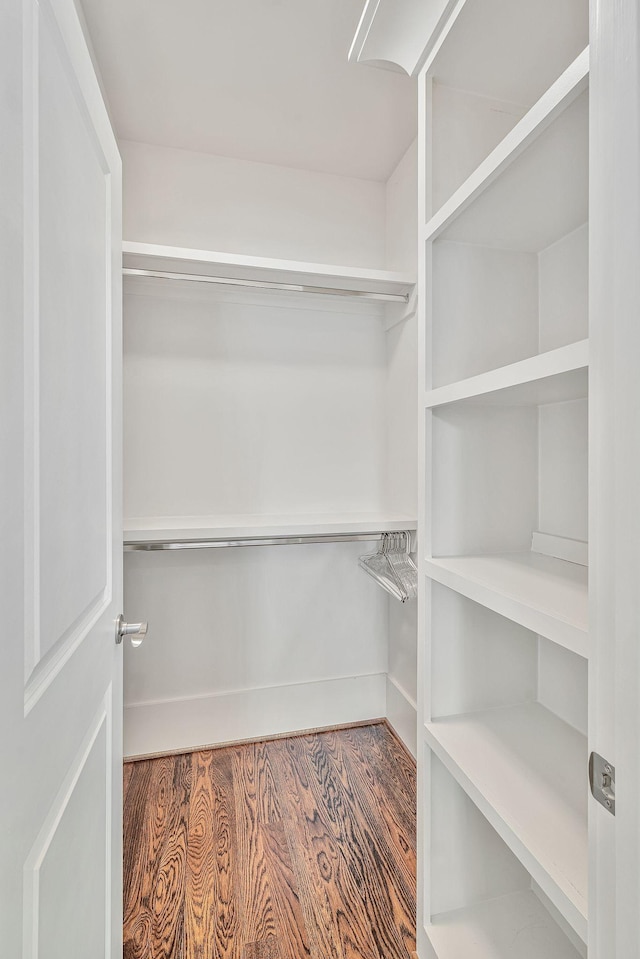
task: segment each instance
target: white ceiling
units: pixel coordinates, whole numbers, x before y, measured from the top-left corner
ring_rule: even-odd
[[[365,0],[81,0],[116,130],[120,138],[305,169],[385,181],[416,134],[416,83],[402,75],[347,62],[347,55]]]

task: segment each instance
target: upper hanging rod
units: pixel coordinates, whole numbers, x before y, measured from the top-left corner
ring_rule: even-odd
[[[390,302],[409,303],[409,293],[386,293],[348,289],[321,287],[299,284],[292,284],[242,278],[224,277],[197,274],[128,268],[124,267],[123,276],[138,276],[193,281],[221,285],[245,287],[275,291],[295,292],[343,297],[351,297]]]

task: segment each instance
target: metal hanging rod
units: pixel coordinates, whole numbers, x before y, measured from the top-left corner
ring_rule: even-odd
[[[288,545],[303,545],[324,543],[367,542],[381,540],[384,534],[380,532],[359,533],[304,535],[300,536],[288,535],[266,538],[252,537],[218,540],[145,541],[125,543],[124,552],[224,548],[235,547]]]
[[[161,278],[176,280],[182,280],[220,285],[289,292],[294,292],[342,297],[349,297],[389,302],[408,303],[410,294],[396,293],[386,293],[348,289],[342,289],[275,282],[263,280],[256,280],[241,278],[221,277],[197,274],[138,269],[124,267],[123,276],[135,276]]]

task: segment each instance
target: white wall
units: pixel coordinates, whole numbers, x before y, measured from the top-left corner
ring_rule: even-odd
[[[130,240],[220,251],[374,268],[384,268],[385,248],[385,183],[336,176],[126,141],[119,142],[123,160],[124,238]]]
[[[385,714],[385,675],[387,667],[387,601],[381,589],[357,567],[358,554],[374,548],[373,544],[355,543],[127,554],[125,565],[125,615],[149,619],[149,636],[141,648],[125,650],[125,754],[137,755],[379,717]]]
[[[125,517],[259,513],[279,514],[373,512],[384,509],[385,419],[386,381],[385,333],[376,314],[330,311],[307,296],[303,306],[294,299],[213,293],[206,288],[204,297],[168,296],[151,292],[125,295],[124,395],[125,399]]]
[[[417,385],[417,318],[416,314],[388,329],[386,336],[387,383],[386,402],[386,499],[392,509],[411,515],[417,514],[417,454],[418,408]],[[414,755],[416,744],[417,650],[416,602],[401,605],[391,598],[389,604],[389,668],[387,684],[387,717]],[[387,268],[416,274],[418,250],[417,159],[417,141],[413,142],[386,185],[386,264]]]
[[[385,268],[392,270],[405,271],[416,275],[418,262],[418,212],[417,193],[418,151],[416,138],[409,147],[385,185]]]

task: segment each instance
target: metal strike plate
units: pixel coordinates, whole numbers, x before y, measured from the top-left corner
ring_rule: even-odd
[[[597,753],[592,752],[589,761],[589,778],[591,791],[594,798],[610,812],[615,816],[615,767]]]

